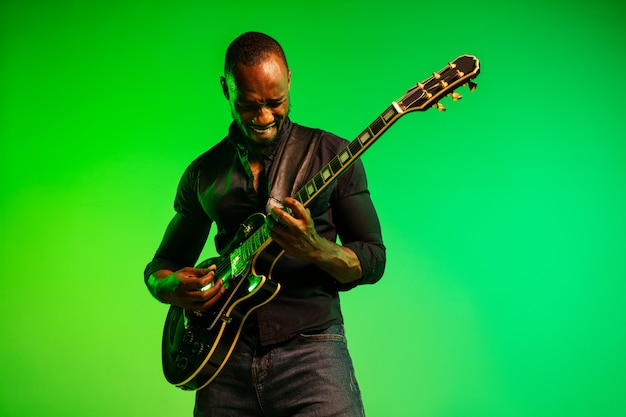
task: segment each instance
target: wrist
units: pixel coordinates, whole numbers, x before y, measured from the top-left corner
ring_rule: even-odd
[[[169,293],[173,293],[176,289],[178,285],[178,281],[174,276],[172,271],[163,270],[159,270],[149,276],[146,282],[148,289],[154,298],[163,303],[168,302],[165,298]]]

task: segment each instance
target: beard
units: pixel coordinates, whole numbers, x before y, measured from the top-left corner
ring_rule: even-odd
[[[262,157],[263,159],[267,159],[273,155],[280,144],[280,140],[278,140],[279,132],[275,138],[269,141],[259,143],[249,140],[248,143],[248,147],[249,155],[253,157]]]

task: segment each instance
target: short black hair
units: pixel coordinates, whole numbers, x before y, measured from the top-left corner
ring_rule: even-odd
[[[260,64],[270,54],[275,54],[284,61],[286,67],[288,68],[287,61],[282,47],[275,39],[265,34],[258,32],[246,32],[235,39],[229,46],[226,52],[224,71],[225,75],[234,75],[234,71],[238,62],[248,66]]]

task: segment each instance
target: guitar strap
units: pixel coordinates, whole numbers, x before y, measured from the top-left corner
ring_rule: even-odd
[[[309,128],[293,123],[291,131],[288,137],[279,147],[276,152],[275,161],[272,165],[268,174],[270,189],[269,197],[266,206],[266,213],[269,213],[271,209],[276,207],[283,208],[282,201],[285,197],[294,195],[309,177],[310,173],[312,160],[320,141],[322,130]]]

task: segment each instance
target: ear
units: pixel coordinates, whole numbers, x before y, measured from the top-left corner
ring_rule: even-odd
[[[291,70],[288,70],[288,91],[290,90],[291,74]]]
[[[223,93],[226,99],[228,100],[230,99],[230,95],[228,89],[227,83],[225,78],[226,77],[222,76],[220,78],[220,85],[221,83]]]

